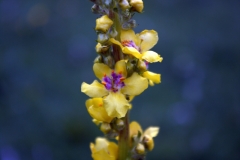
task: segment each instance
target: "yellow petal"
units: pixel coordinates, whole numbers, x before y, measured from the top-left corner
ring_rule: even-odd
[[[158,41],[158,33],[156,31],[152,30],[146,30],[142,31],[139,35],[139,37],[141,41],[140,49],[141,47],[141,52],[144,52],[152,48]]]
[[[88,99],[86,102],[86,106],[88,111],[92,118],[93,118],[98,121],[110,123],[113,118],[107,115],[107,113],[104,107],[103,106],[103,102],[102,98],[95,98],[91,99]]]
[[[134,31],[132,30],[122,30],[121,33],[121,38],[120,36],[121,42],[122,42],[126,40],[132,40],[136,45],[139,44],[139,40],[138,36],[136,36]]]
[[[89,96],[90,97],[102,97],[108,94],[108,92],[105,88],[105,86],[100,83],[96,80],[95,81],[94,80],[92,84],[90,84],[90,85],[84,82],[82,83],[81,88],[81,92],[82,92]]]
[[[123,47],[121,43],[118,41],[112,38],[111,37],[109,41],[112,42],[112,43],[117,45],[120,46],[121,49],[123,53],[132,55],[137,58],[140,59],[142,55],[141,54],[138,50],[132,47]]]
[[[97,139],[96,137],[96,141],[95,150],[97,151],[103,149],[107,149],[108,145],[109,142],[107,142],[109,141],[104,138],[98,137]]]
[[[138,50],[132,47],[123,47],[122,50],[123,53],[132,55],[138,59],[140,59],[142,55],[141,54]]]
[[[95,119],[92,119],[92,122],[98,126],[98,125],[102,123],[102,121],[99,121]]]
[[[116,160],[118,156],[118,145],[117,147],[116,143],[112,142],[109,142],[108,149],[109,154],[113,156],[114,157],[116,158],[113,160]]]
[[[161,76],[162,75],[154,73],[149,71],[145,71],[143,74],[143,78],[144,77],[148,79],[157,84],[161,82],[161,78],[160,80]]]
[[[129,128],[130,126],[130,133],[129,131],[130,136],[129,134],[130,138],[134,135],[138,135],[138,132],[143,133],[142,129],[138,122],[134,121],[131,122]]]
[[[158,135],[159,131],[159,127],[150,127],[145,130],[143,135],[147,135],[151,137],[156,137]]]
[[[113,38],[110,38],[109,40],[110,42],[119,46],[122,48],[123,47],[121,43]]]
[[[153,51],[145,51],[147,52],[143,52],[142,55],[142,59],[143,59],[151,63],[156,62],[162,62],[163,58],[161,57],[160,56],[160,55]]]
[[[123,77],[127,77],[127,75],[126,64],[124,60],[122,60],[118,61],[115,65],[115,72],[119,74],[120,73],[122,73]]]
[[[149,80],[149,84],[150,86],[154,86],[154,82],[151,80]]]
[[[110,75],[112,71],[108,66],[102,63],[95,63],[93,66],[93,70],[97,78],[99,78],[101,81],[104,76],[105,75]]]
[[[116,145],[115,147],[112,143],[114,142],[109,142],[104,138],[97,138],[96,140],[96,144],[95,146],[92,142],[90,145],[90,147],[92,154],[92,158],[95,160],[104,160],[102,159],[109,160],[116,160],[117,156],[115,153],[117,151],[111,150],[109,150],[109,146],[114,147],[113,149],[117,150]]]
[[[129,104],[124,95],[119,92],[113,93],[115,92],[110,92],[109,95],[104,98],[104,107],[105,107],[107,112],[110,117],[116,117],[121,118],[125,116],[129,108]]]
[[[130,77],[125,80],[124,79],[125,86],[121,89],[123,90],[121,90],[123,94],[133,96],[138,95],[144,91],[148,86],[148,82],[147,79],[139,75],[135,72],[136,73],[133,73],[131,77]]]

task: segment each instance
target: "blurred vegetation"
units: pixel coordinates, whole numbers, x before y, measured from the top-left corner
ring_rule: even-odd
[[[92,69],[92,62],[95,57],[96,33],[94,32],[95,20],[98,16],[91,13],[90,9],[92,5],[91,1],[69,0],[36,1],[18,0],[1,0],[0,6],[0,156],[2,160],[66,160],[91,159],[90,154],[89,143],[102,134],[92,122],[85,108],[85,101],[88,97],[80,92],[80,84],[84,81],[90,83],[95,79]],[[144,29],[155,29],[159,34],[159,43],[152,49],[162,55],[164,59],[161,64],[150,64],[150,70],[162,74],[162,83],[153,87],[134,99],[130,119],[139,121],[144,129],[151,125],[162,127],[160,133],[155,140],[155,149],[148,155],[147,159],[232,159],[240,159],[240,84],[240,23],[239,18],[240,2],[236,0],[229,1],[219,0],[184,0],[164,0],[158,1],[145,1],[144,14],[136,14],[135,18],[139,25],[136,29],[137,33]]]

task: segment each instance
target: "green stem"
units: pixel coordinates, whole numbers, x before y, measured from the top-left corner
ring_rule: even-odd
[[[124,126],[123,130],[121,130],[119,134],[118,149],[119,149],[118,154],[118,160],[127,160],[129,156],[129,118],[128,113],[129,115],[128,111],[126,115],[124,118]]]
[[[114,28],[117,32],[118,33],[116,37],[114,38],[118,41],[121,42],[120,36],[121,34],[121,24],[117,10],[114,11],[113,10],[111,14],[110,14],[113,19],[114,23],[113,28],[114,26]],[[120,47],[116,45],[113,45],[113,55],[115,62],[115,63],[120,60],[123,59],[123,54]]]
[[[127,112],[126,116],[123,118],[124,122],[124,127],[119,133],[118,150],[118,160],[128,160],[129,154],[129,116],[128,118],[129,113]],[[113,19],[114,23],[113,27],[115,28],[118,34],[117,35],[115,38],[117,41],[121,42],[120,38],[121,30],[121,24],[118,13],[118,10],[116,10],[111,12],[110,13],[110,17]],[[113,57],[115,61],[115,63],[120,60],[123,59],[123,54],[120,47],[116,45],[113,45]],[[116,4],[118,3],[116,0]],[[118,8],[117,4],[116,7],[117,8]]]

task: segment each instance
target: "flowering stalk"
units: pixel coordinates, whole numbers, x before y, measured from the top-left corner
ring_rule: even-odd
[[[148,71],[149,63],[160,62],[164,59],[155,52],[149,50],[158,42],[158,36],[156,31],[152,30],[145,30],[136,35],[133,30],[136,26],[136,21],[132,18],[135,12],[141,13],[143,9],[143,4],[142,0],[91,0],[94,4],[92,8],[93,13],[102,15],[96,21],[96,25],[95,29],[98,35],[96,49],[98,56],[94,61],[93,70],[96,76],[100,81],[95,80],[90,84],[83,82],[81,86],[81,91],[90,97],[86,102],[87,109],[95,124],[99,126],[101,131],[105,134],[105,138],[97,138],[95,143],[90,143],[90,148],[92,152],[92,158],[95,160],[133,160],[144,159],[147,152],[152,150],[154,146],[153,137],[157,136],[159,129],[158,127],[149,127],[144,133],[140,125],[134,121],[129,124],[129,110],[132,109],[131,100],[136,96],[140,94],[151,85],[158,84],[161,80],[160,74],[155,73]],[[117,145],[107,139],[115,139],[119,142]]]
[[[128,112],[124,118],[124,127],[119,133],[119,137],[118,144],[119,150],[118,159],[121,160],[127,160],[127,159],[129,156],[129,121]]]

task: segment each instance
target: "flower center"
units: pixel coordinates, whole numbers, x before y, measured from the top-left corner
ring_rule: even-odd
[[[136,43],[131,40],[124,40],[123,42],[122,40],[122,45],[125,47],[132,47],[138,50],[139,52],[140,50],[140,48],[135,44]]]
[[[120,72],[119,74],[118,74],[113,71],[112,72],[110,76],[103,75],[105,76],[102,79],[102,84],[104,84],[105,88],[110,91],[116,92],[120,90],[121,88],[125,86],[124,82],[122,81],[125,79]]]

